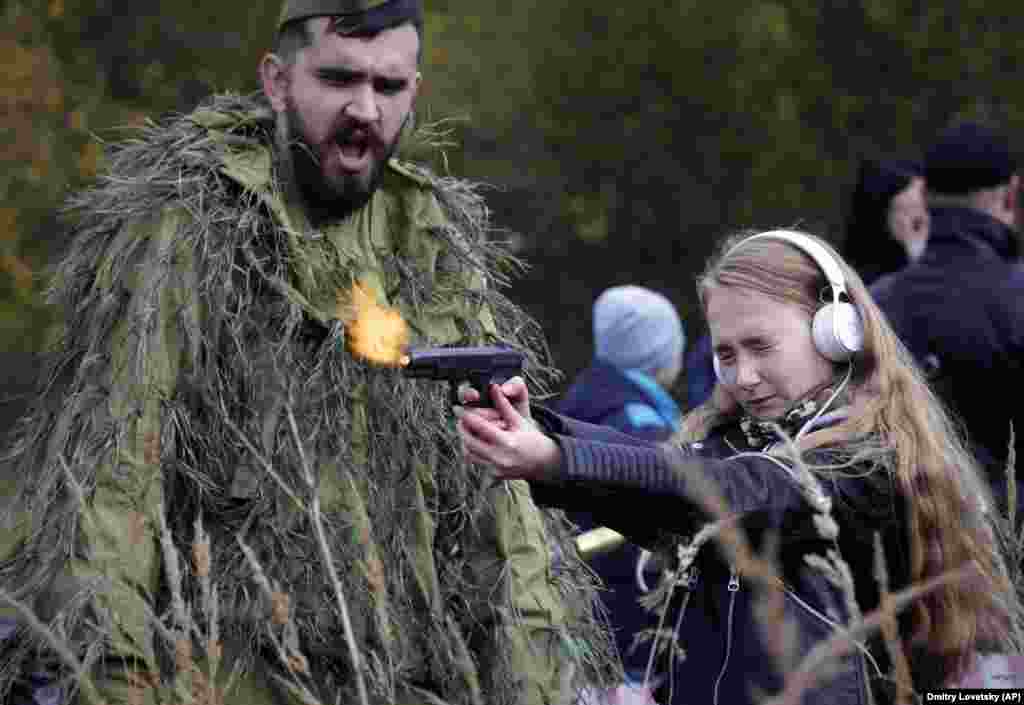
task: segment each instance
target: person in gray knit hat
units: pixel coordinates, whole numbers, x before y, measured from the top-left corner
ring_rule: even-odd
[[[685,337],[682,323],[673,303],[662,294],[641,286],[627,285],[608,288],[596,299],[593,308],[594,359],[592,365],[578,376],[557,405],[560,412],[577,419],[614,427],[631,434],[654,439],[668,438],[678,427],[679,409],[667,391],[675,382],[681,372]]]
[[[630,285],[610,288],[601,294],[593,306],[593,326],[596,357],[624,370],[638,370],[655,378],[665,387],[670,387],[680,372],[681,357],[685,342],[682,324],[674,306],[665,296],[644,287]]]

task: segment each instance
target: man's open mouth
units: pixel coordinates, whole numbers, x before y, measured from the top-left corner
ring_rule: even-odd
[[[350,132],[339,136],[335,143],[338,149],[343,167],[354,170],[363,168],[371,153],[371,141],[368,134]]]

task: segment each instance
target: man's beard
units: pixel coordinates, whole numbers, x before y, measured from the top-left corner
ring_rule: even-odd
[[[304,123],[293,102],[289,99],[283,116],[279,117],[278,139],[284,143],[277,145],[290,157],[292,176],[295,184],[315,219],[331,219],[344,217],[365,205],[378,187],[383,174],[384,167],[396,149],[403,130],[399,130],[394,140],[386,146],[381,157],[372,159],[367,171],[357,174],[346,173],[339,178],[326,176],[317,152],[311,144]]]

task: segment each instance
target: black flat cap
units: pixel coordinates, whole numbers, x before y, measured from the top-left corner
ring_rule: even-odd
[[[927,189],[935,193],[956,195],[997,186],[1008,182],[1017,169],[1017,161],[1006,139],[994,130],[982,124],[973,122],[964,122],[945,129],[926,152],[924,163],[924,173]]]

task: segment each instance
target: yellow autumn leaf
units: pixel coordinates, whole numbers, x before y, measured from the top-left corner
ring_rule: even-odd
[[[0,39],[0,62],[5,68],[5,78],[9,85],[19,86],[29,81],[34,74],[36,59],[33,52],[12,39]]]
[[[52,113],[63,113],[64,107],[64,94],[62,86],[58,81],[52,80],[46,87],[46,96],[45,100],[47,109]]]
[[[17,211],[13,208],[5,207],[0,207],[0,242],[16,242],[18,239],[17,223],[18,217]]]
[[[19,293],[26,295],[31,294],[34,274],[32,270],[25,262],[15,255],[8,254],[0,255],[0,268],[12,276],[15,282],[15,286]]]
[[[89,141],[83,148],[78,158],[77,162],[78,170],[81,176],[88,178],[94,177],[99,168],[101,156],[101,151],[99,145],[93,141]]]
[[[78,131],[85,131],[86,127],[86,116],[82,110],[75,110],[70,114],[68,123],[71,130]]]
[[[29,165],[28,178],[32,181],[37,183],[45,179],[50,172],[52,160],[51,148],[49,142],[41,142],[34,151],[32,160]]]

